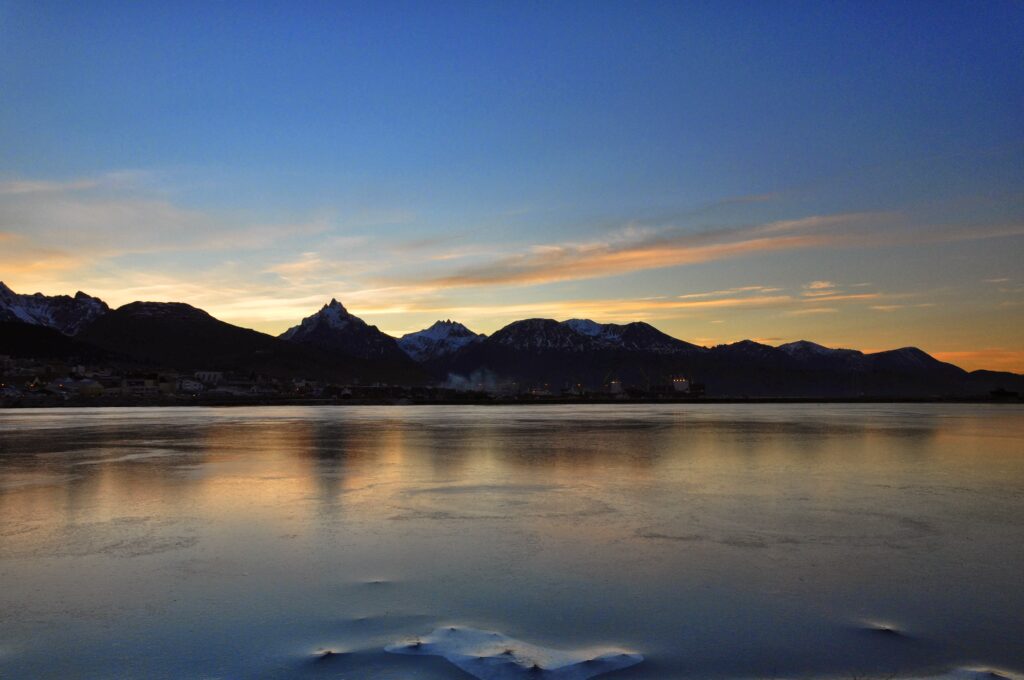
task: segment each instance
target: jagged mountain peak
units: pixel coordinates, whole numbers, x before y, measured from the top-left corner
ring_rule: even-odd
[[[53,328],[67,335],[74,335],[97,318],[108,312],[110,308],[102,300],[88,295],[80,291],[73,297],[66,295],[47,296],[39,292],[32,294],[19,294],[0,281],[0,321],[14,321]]]
[[[325,304],[322,310],[334,310],[348,314],[347,310],[342,303],[335,298],[333,296],[329,303]]]
[[[322,328],[326,330],[341,330],[350,325],[367,326],[363,320],[351,314],[338,299],[332,297],[329,303],[323,305],[319,311],[305,318],[297,325],[285,331],[280,337],[287,340],[294,340],[317,333]]]
[[[398,345],[396,340],[349,312],[335,297],[312,315],[302,319],[301,323],[285,331],[279,337],[296,343],[310,346],[330,352],[365,359],[388,360],[400,362],[408,362],[408,358]]]

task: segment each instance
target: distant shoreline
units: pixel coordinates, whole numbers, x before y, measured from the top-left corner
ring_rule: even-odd
[[[16,403],[0,403],[0,411],[39,408],[119,408],[234,407],[275,406],[477,406],[596,405],[737,404],[892,404],[903,403],[926,404],[1024,404],[1022,397],[997,398],[985,396],[971,397],[760,397],[702,397],[698,399],[676,398],[659,399],[641,398],[636,399],[535,397],[513,398],[490,398],[483,396],[468,396],[464,399],[417,400],[413,399],[292,398],[280,399],[252,398],[243,397],[200,399],[130,399],[108,400],[87,399],[79,400],[22,400]]]

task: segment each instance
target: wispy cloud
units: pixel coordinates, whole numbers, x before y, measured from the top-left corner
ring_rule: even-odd
[[[476,317],[500,317],[512,320],[516,318],[540,316],[562,319],[579,316],[585,316],[607,322],[665,318],[690,310],[705,310],[743,307],[750,308],[768,308],[791,304],[793,300],[789,295],[753,298],[724,298],[712,300],[685,300],[640,298],[632,299],[571,299],[552,302],[533,302],[479,305],[438,304],[412,301],[402,305],[390,305],[379,308],[369,307],[364,310],[370,314],[400,314],[417,313],[462,315]]]
[[[813,307],[804,309],[790,310],[783,313],[787,316],[797,316],[838,313],[839,309],[828,307]]]
[[[144,187],[145,172],[125,171],[65,182],[14,180],[0,183],[0,231],[19,234],[42,247],[56,247],[94,258],[107,258],[130,254],[251,249],[266,248],[282,240],[325,232],[331,225],[323,216],[305,222],[255,223],[238,215],[185,208]]]
[[[715,297],[738,294],[763,294],[777,292],[783,290],[777,287],[755,286],[745,286],[727,289],[697,293],[684,294],[676,296],[677,299],[695,299]]]
[[[807,301],[817,304],[823,302],[847,301],[860,300],[874,300],[883,296],[879,293],[837,293],[833,294],[829,294],[810,297]]]
[[[610,276],[645,270],[700,263],[766,253],[825,246],[836,241],[837,235],[819,231],[824,228],[874,219],[875,214],[845,214],[826,216],[816,216],[746,227],[726,228],[698,233],[678,233],[667,235],[660,231],[639,230],[594,242],[537,245],[525,252],[459,270],[455,274],[434,278],[429,283],[442,287],[492,286],[497,285],[530,285]]]
[[[830,295],[834,293],[836,287],[833,282],[825,280],[816,280],[803,285],[804,290],[802,294],[807,297],[812,297]]]
[[[0,181],[0,195],[14,195],[37,194],[56,193],[81,190],[93,188],[99,185],[99,180],[80,180],[63,182],[23,180]]]
[[[876,311],[887,312],[893,312],[908,309],[918,309],[936,307],[935,303],[925,302],[926,303],[904,304],[891,304],[871,305],[869,308]],[[905,295],[896,295],[895,298],[906,297]]]
[[[0,179],[0,196],[20,196],[32,194],[66,194],[98,189],[114,190],[135,185],[150,177],[150,173],[139,170],[121,170],[100,174],[95,176],[78,178],[66,180],[45,180],[20,178]]]

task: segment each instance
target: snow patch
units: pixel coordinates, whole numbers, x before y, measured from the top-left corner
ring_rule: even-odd
[[[279,337],[289,340],[300,340],[316,331],[321,327],[333,330],[341,330],[353,324],[365,326],[365,322],[349,313],[345,307],[338,301],[332,298],[330,302],[322,307],[317,313],[303,319],[299,325],[289,328]]]
[[[926,676],[914,676],[914,680],[1024,680],[1024,676],[1020,674],[998,669],[983,667],[964,667],[951,670],[944,673]]]
[[[470,344],[482,341],[486,337],[473,332],[460,323],[449,320],[439,320],[427,329],[404,335],[398,340],[398,344],[404,352],[416,361],[423,361],[451,354]]]
[[[108,312],[109,308],[103,301],[85,294],[80,291],[73,297],[65,295],[47,296],[41,293],[29,294],[17,294],[0,281],[0,321],[15,321],[52,328],[68,335],[74,335],[96,318]]]
[[[588,319],[570,319],[562,323],[578,333],[592,337],[596,337],[602,335],[606,332],[606,327],[603,325]]]
[[[445,627],[436,629],[427,636],[388,646],[385,651],[398,654],[440,656],[467,673],[481,680],[506,680],[541,677],[557,680],[584,680],[641,663],[644,659],[641,655],[613,649],[585,649],[569,651],[556,650],[526,643],[495,632],[459,627]]]

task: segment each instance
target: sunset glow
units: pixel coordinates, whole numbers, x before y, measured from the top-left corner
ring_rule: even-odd
[[[759,21],[726,25],[702,10],[668,6],[638,16],[611,5],[578,17],[567,6],[531,11],[492,7],[441,11],[413,7],[406,28],[384,24],[369,8],[269,17],[225,7],[196,7],[193,22],[171,22],[153,7],[67,8],[60,29],[51,29],[45,9],[15,2],[0,22],[0,82],[7,104],[0,113],[0,280],[19,292],[90,293],[116,306],[136,300],[185,301],[227,321],[276,335],[336,296],[354,313],[396,335],[451,317],[485,334],[522,317],[589,317],[605,323],[646,319],[676,337],[705,345],[756,337],[773,344],[805,338],[831,346],[866,349],[915,346],[966,367],[1024,371],[1024,232],[1020,41],[998,39],[1020,24],[1020,10],[961,15],[951,7],[911,20],[909,7],[795,16],[784,8],[762,8]],[[843,41],[854,22],[894,27],[878,45]],[[122,13],[137,29],[130,43],[112,20]],[[509,61],[512,44],[537,44],[537,50]],[[478,63],[487,79],[465,73],[466,63]],[[927,74],[942,71],[943,88],[932,87]],[[206,24],[234,27],[221,34],[203,30]],[[299,47],[280,36],[307,35]],[[970,25],[952,36],[940,26]],[[571,24],[572,39],[555,37]],[[205,54],[202,65],[182,54]]]

